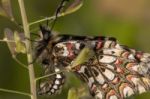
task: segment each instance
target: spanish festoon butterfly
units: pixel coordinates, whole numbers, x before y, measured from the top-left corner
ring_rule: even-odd
[[[90,59],[86,62],[74,67],[71,71],[77,75],[83,81],[87,84],[90,92],[92,96],[96,99],[125,99],[125,98],[135,94],[140,94],[150,90],[150,54],[135,50],[123,45],[120,45],[115,38],[111,37],[96,36],[96,37],[79,36],[67,35],[56,34],[51,31],[47,26],[40,25],[40,29],[42,34],[42,36],[39,40],[35,45],[35,56],[43,66],[44,72],[45,75],[54,72],[61,71],[61,68],[67,68],[79,54],[82,49],[88,44],[90,44],[94,52],[94,56],[90,57]],[[43,81],[41,81],[38,93],[42,95],[45,94],[49,94],[49,95],[58,93],[63,85],[65,81],[65,77],[64,73],[59,73]]]

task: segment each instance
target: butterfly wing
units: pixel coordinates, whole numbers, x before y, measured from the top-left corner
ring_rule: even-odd
[[[59,68],[55,67],[54,68],[54,72],[53,73],[55,73],[57,74],[54,75],[49,77],[48,77],[40,81],[39,86],[38,94],[41,95],[50,95],[57,94],[61,91],[62,85],[63,85],[65,80],[65,76],[64,73],[60,72],[62,73],[58,73],[55,72],[59,72],[61,70]],[[48,75],[49,74],[53,72],[52,71],[52,69],[51,71],[50,66],[46,66],[42,67],[44,68],[44,75]]]
[[[150,74],[149,76],[150,69],[149,71],[150,66],[149,61],[150,63],[150,54],[137,51],[133,49],[131,49],[125,46],[122,46],[117,43],[112,47],[106,47],[102,49],[98,50],[95,51],[95,55],[86,63],[80,65],[75,68],[74,69],[75,73],[83,80],[88,84],[91,95],[92,95],[97,99],[123,99],[130,96],[134,94],[140,94],[149,90],[150,88],[150,78],[149,80]]]

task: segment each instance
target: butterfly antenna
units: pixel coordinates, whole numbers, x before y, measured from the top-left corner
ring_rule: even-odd
[[[65,5],[67,1],[68,2],[70,0],[62,0],[59,5],[57,9],[56,10],[55,14],[55,18],[51,27],[50,31],[52,31],[57,20],[59,14]]]

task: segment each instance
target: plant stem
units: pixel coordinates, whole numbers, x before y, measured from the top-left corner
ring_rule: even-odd
[[[28,93],[18,91],[5,89],[1,88],[0,87],[0,91],[5,92],[16,94],[18,94],[31,97],[32,96]]]
[[[3,43],[8,42],[16,42],[13,40],[3,40],[5,39],[1,40],[0,38],[0,42],[5,42]]]
[[[62,70],[54,73],[48,74],[47,75],[36,78],[35,81],[37,81],[51,76],[55,75],[59,73],[65,72],[67,70]]]
[[[19,5],[21,13],[21,14],[23,25],[25,36],[27,38],[25,42],[26,47],[27,51],[27,59],[29,66],[28,64],[29,72],[30,84],[31,98],[32,99],[37,99],[36,91],[36,87],[35,76],[33,64],[30,64],[33,62],[32,53],[31,43],[30,40],[27,40],[30,39],[30,34],[28,22],[25,9],[24,5],[24,1],[22,0],[18,0]]]
[[[20,61],[13,55],[12,54],[12,58],[19,64],[21,64],[19,65],[26,69],[28,70],[28,67]]]

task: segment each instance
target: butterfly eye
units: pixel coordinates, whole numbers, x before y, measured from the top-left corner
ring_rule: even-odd
[[[49,60],[47,59],[46,59],[42,61],[42,64],[45,65],[49,64]]]

